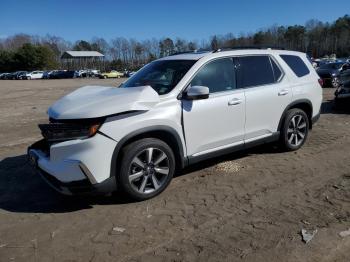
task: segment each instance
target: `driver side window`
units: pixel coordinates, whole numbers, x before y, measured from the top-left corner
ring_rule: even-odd
[[[210,62],[200,69],[196,75],[191,82],[190,86],[205,86],[209,88],[210,93],[222,92],[236,89],[236,80],[235,76],[233,58],[222,58]]]

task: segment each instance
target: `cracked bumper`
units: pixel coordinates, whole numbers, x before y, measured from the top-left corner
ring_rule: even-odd
[[[43,140],[38,141],[28,148],[27,154],[31,164],[48,184],[61,193],[68,195],[91,193],[109,193],[116,190],[116,182],[114,176],[110,176],[110,172],[112,155],[115,146],[115,142],[101,135],[96,135],[95,137],[84,140],[73,140],[60,143],[50,146]]]

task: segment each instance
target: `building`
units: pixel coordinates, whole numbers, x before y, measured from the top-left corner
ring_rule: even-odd
[[[62,66],[65,69],[70,70],[91,69],[104,70],[105,65],[104,60],[105,56],[99,52],[95,51],[67,51],[62,54],[61,58]]]

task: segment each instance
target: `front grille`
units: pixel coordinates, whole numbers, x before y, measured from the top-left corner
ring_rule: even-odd
[[[70,123],[52,123],[48,124],[39,124],[39,127],[44,138],[49,142],[60,142],[73,139],[85,138],[85,137],[89,136],[89,126],[87,125],[76,124]]]

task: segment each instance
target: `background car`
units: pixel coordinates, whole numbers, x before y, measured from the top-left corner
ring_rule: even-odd
[[[76,72],[77,77],[83,77],[81,78],[88,77],[95,77],[100,75],[100,71],[98,70],[92,69],[89,69],[85,70],[80,70],[76,71],[77,73]]]
[[[54,71],[44,71],[43,73],[43,77],[41,78],[45,79],[49,79],[50,78],[50,74],[51,74],[57,70],[52,70]]]
[[[339,62],[332,62],[334,63],[329,63],[321,65],[317,70],[317,72],[320,77],[323,81],[324,82],[324,86],[330,86],[334,88],[338,88],[340,84],[340,80],[339,78],[341,73],[345,71],[350,69],[350,65],[349,63]]]
[[[7,73],[6,76],[5,74],[3,79],[10,80],[15,80],[22,79],[22,76],[26,74],[26,72],[24,71],[18,71],[11,73]]]
[[[87,77],[87,70],[79,70],[75,71],[75,76],[78,77]]]
[[[10,73],[6,76],[6,80],[14,80],[16,76],[16,73],[18,72],[14,72]]]
[[[26,76],[27,72],[25,71],[20,71],[16,72],[13,76],[13,80],[22,80],[26,79]]]
[[[50,74],[49,75],[49,79],[63,79],[74,78],[76,75],[76,71],[67,71],[62,70],[58,71],[54,71]]]
[[[3,73],[2,75],[1,73],[0,79],[3,80],[7,80],[8,78],[11,74],[12,73]]]
[[[350,98],[350,81],[349,79],[346,81],[341,83],[341,84],[337,89],[335,92],[335,96],[334,101],[336,107],[344,107],[344,106],[349,104]],[[349,105],[348,108],[350,108]]]
[[[124,77],[130,77],[136,73],[135,71],[125,71],[124,73]]]
[[[90,77],[95,77],[100,75],[102,73],[98,70],[94,69],[90,70],[87,71],[89,72],[87,72]]]
[[[42,79],[43,77],[44,72],[42,71],[32,71],[34,72],[30,72],[25,75],[25,76],[27,80],[34,79]]]
[[[124,74],[115,70],[113,70],[109,72],[104,72],[99,75],[99,78],[105,78],[103,79],[110,78],[120,78],[124,76]]]

